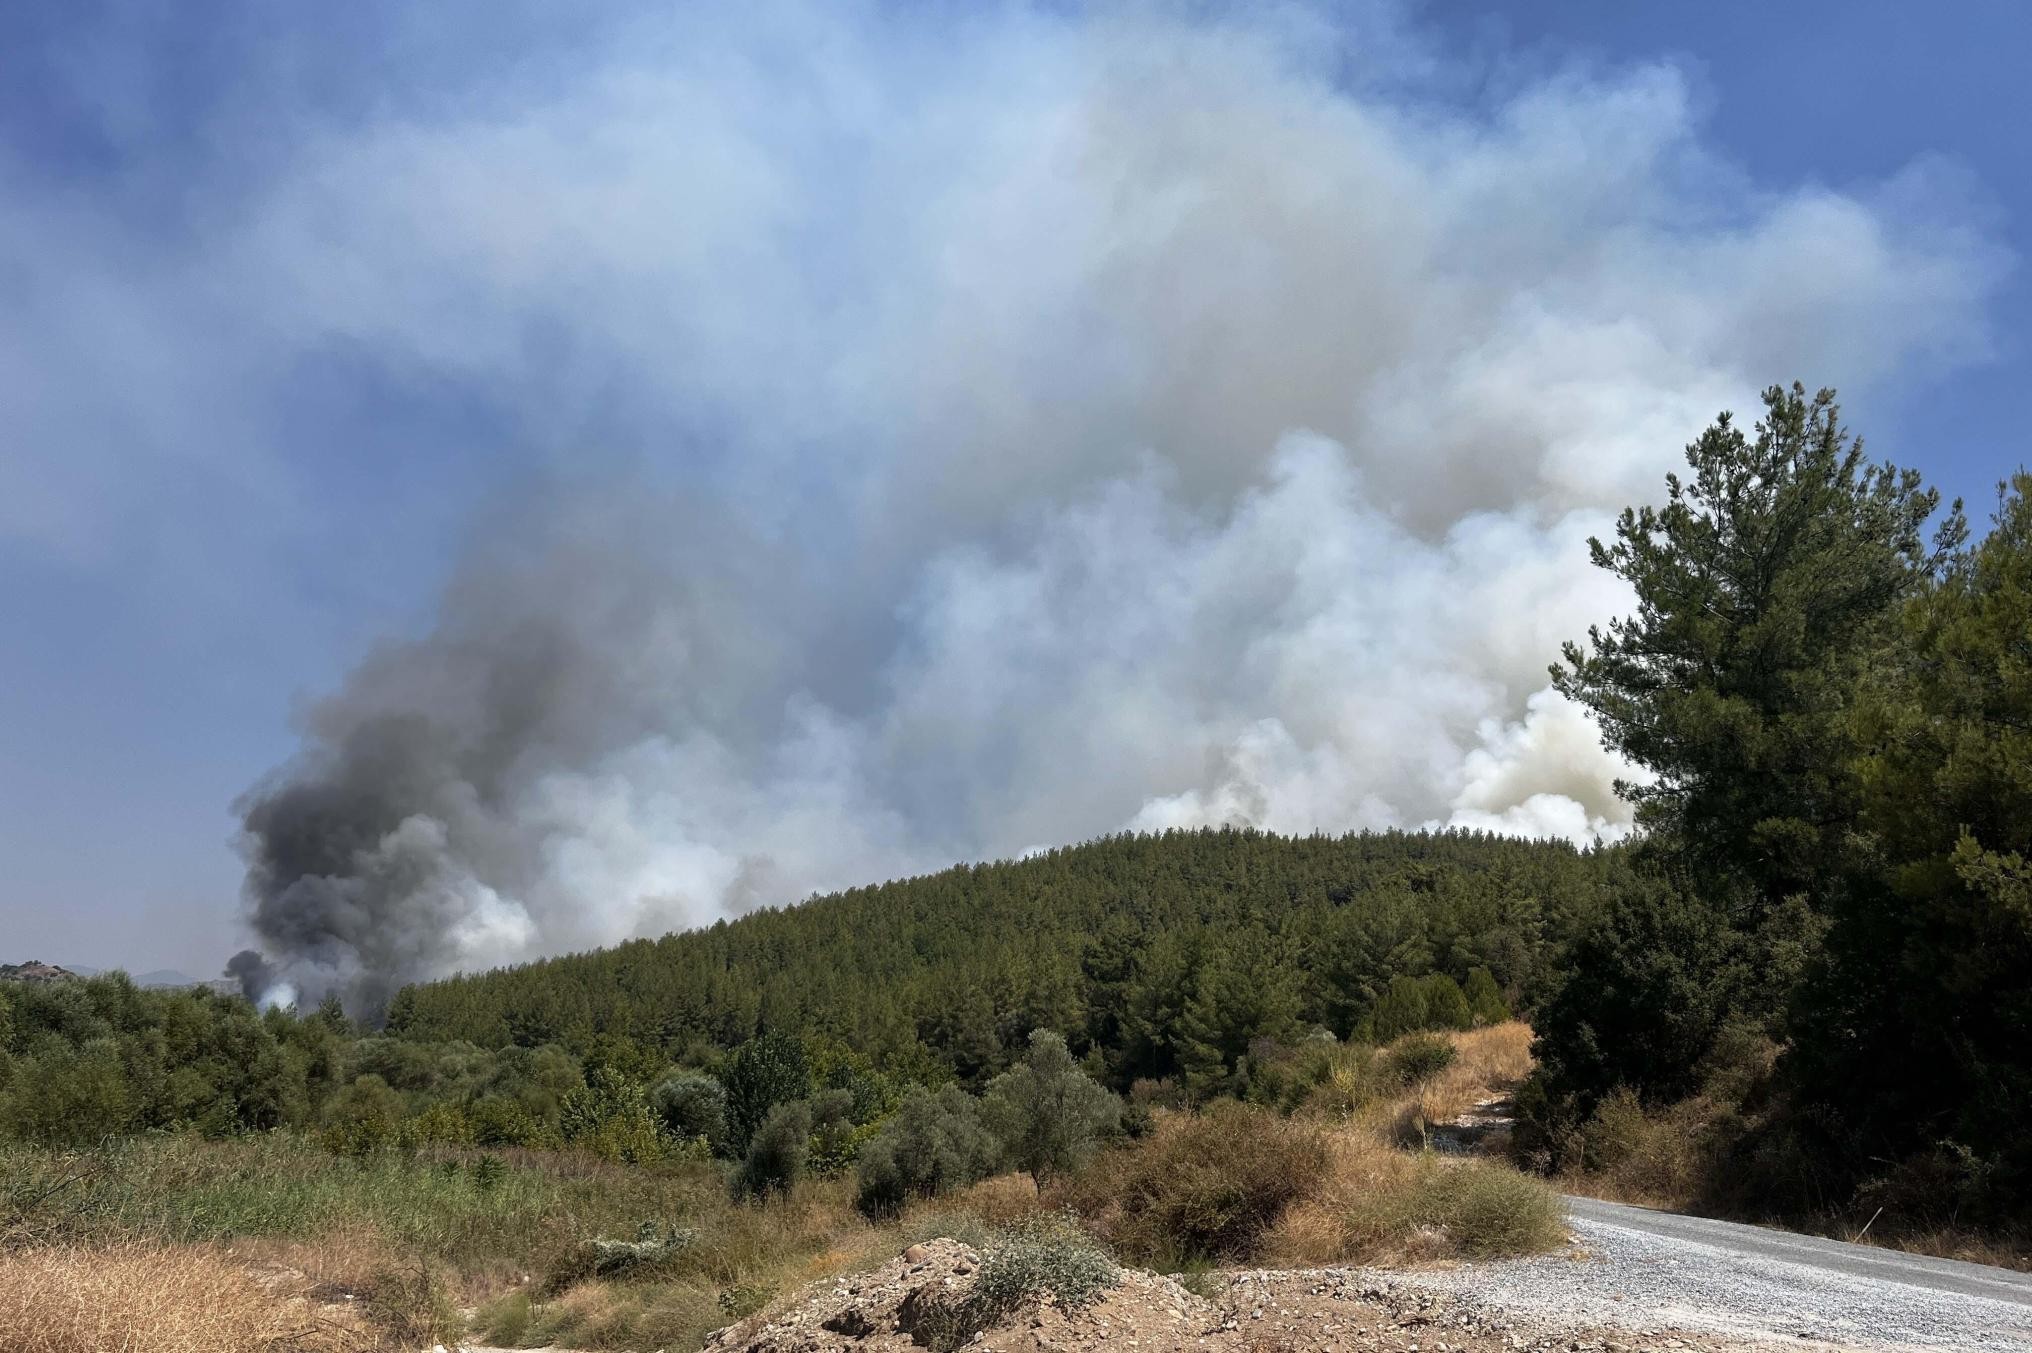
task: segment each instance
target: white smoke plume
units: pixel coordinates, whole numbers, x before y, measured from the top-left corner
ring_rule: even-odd
[[[302,755],[245,800],[256,985],[381,1000],[398,982],[695,925],[811,892],[1118,830],[1239,822],[1292,833],[1438,824],[1600,841],[1629,828],[1592,725],[1546,687],[1557,645],[1628,602],[1585,558],[1619,506],[1652,495],[1700,425],[1794,374],[1863,393],[1972,343],[1990,268],[1979,240],[1943,226],[1923,170],[1867,192],[1759,191],[1704,150],[1681,77],[1668,67],[1557,74],[1478,110],[1451,101],[1448,63],[1382,11],[1351,27],[1280,9],[1252,19],[1148,10],[1115,20],[998,6],[912,30],[893,14],[829,7],[640,20],[573,70],[321,143],[257,205],[235,242],[294,327],[355,341],[416,372],[490,389],[538,444],[626,451],[630,470],[561,475],[482,527],[428,634],[384,646],[307,715]]]

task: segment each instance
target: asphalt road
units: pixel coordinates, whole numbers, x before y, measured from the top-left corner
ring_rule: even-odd
[[[1657,1237],[1711,1246],[1739,1257],[1766,1259],[1875,1283],[1893,1284],[2032,1307],[2032,1274],[1966,1262],[1917,1255],[1759,1227],[1647,1209],[1570,1195],[1564,1199],[1570,1217],[1642,1232]]]
[[[1661,1336],[1680,1331],[1719,1340],[1728,1347],[1762,1347],[1774,1340],[1819,1348],[2032,1353],[2032,1275],[1581,1198],[1567,1198],[1574,1247],[1554,1254],[1399,1275],[1403,1284],[1447,1292],[1458,1300],[1575,1332],[1610,1327]]]

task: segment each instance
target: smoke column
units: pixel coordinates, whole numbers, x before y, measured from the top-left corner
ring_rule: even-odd
[[[518,434],[592,457],[490,508],[427,627],[382,645],[304,714],[301,751],[242,800],[253,952],[234,961],[249,990],[378,1005],[403,981],[664,932],[840,886],[1117,831],[1243,822],[1286,833],[1449,824],[1594,842],[1628,831],[1595,730],[1546,683],[1555,648],[1628,600],[1586,564],[1585,538],[1655,489],[1700,425],[1776,378],[1838,381],[1852,398],[1967,347],[1989,274],[1977,243],[1943,223],[1924,169],[1864,191],[1759,191],[1704,150],[1681,76],[1663,66],[1522,80],[1497,104],[1462,107],[1453,68],[1385,10],[1333,27],[1303,10],[1100,19],[1001,7],[929,28],[835,7],[643,18],[573,58],[569,78],[503,77],[485,95],[331,140],[264,196],[237,242],[295,324],[368,345],[413,374],[483,387]]]

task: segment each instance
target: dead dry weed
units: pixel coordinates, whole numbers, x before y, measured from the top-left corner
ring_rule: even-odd
[[[383,1347],[378,1337],[359,1322],[325,1309],[302,1279],[257,1276],[241,1259],[209,1247],[128,1246],[99,1250],[59,1246],[0,1254],[0,1347],[11,1353],[363,1353]]]

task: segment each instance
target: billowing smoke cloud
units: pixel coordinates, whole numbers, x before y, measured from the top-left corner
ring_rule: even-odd
[[[1918,171],[1868,194],[1758,192],[1705,153],[1671,69],[1560,75],[1481,111],[1449,106],[1444,63],[1387,24],[1349,34],[1305,17],[1094,20],[1001,9],[929,33],[830,8],[740,22],[664,16],[635,25],[577,72],[329,140],[258,205],[237,244],[295,325],[370,349],[402,369],[482,387],[533,444],[624,448],[631,467],[560,475],[486,521],[426,633],[384,646],[306,716],[302,754],[244,800],[256,986],[381,1000],[400,981],[665,931],[833,887],[1115,831],[1233,822],[1292,832],[1438,824],[1599,841],[1628,831],[1614,761],[1545,679],[1556,645],[1627,602],[1584,558],[1618,506],[1651,493],[1701,423],[1794,372],[1862,391],[1969,345],[1990,265]]]

